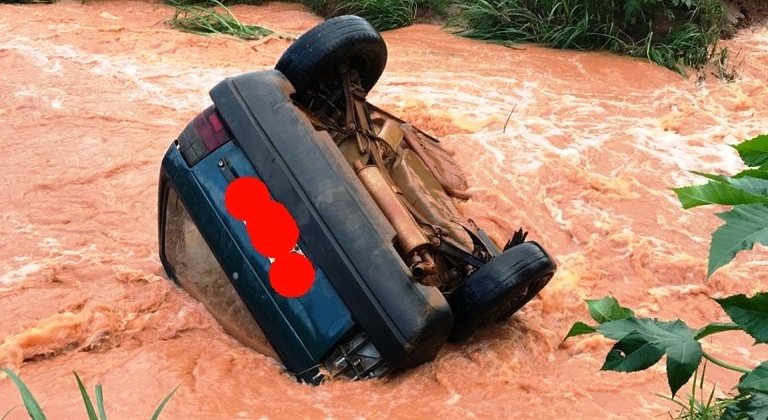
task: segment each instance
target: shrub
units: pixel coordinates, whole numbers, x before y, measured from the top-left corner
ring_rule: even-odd
[[[710,335],[727,331],[740,330],[755,338],[755,344],[768,344],[768,293],[758,293],[750,297],[740,294],[715,300],[732,321],[728,323],[713,322],[694,330],[680,320],[665,321],[649,318],[638,318],[631,309],[624,307],[613,297],[587,301],[588,311],[596,326],[576,321],[564,339],[584,334],[597,333],[615,342],[608,353],[601,369],[622,372],[633,372],[646,369],[656,364],[666,354],[666,368],[668,383],[672,396],[692,377],[704,359],[723,368],[743,373],[737,386],[738,395],[725,405],[721,420],[768,419],[768,360],[751,369],[735,366],[717,359],[703,351],[700,340]],[[673,189],[685,209],[713,204],[734,206],[731,210],[716,215],[726,222],[712,234],[709,253],[708,278],[721,267],[733,260],[738,252],[752,249],[755,243],[768,244],[768,135],[762,135],[734,146],[743,161],[749,168],[731,177],[696,172],[709,180],[706,184]]]

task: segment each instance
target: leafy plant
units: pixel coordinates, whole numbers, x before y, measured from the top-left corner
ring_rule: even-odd
[[[242,23],[233,15],[229,9],[217,0],[207,0],[203,3],[187,3],[179,2],[171,3],[176,7],[174,15],[168,22],[171,27],[182,31],[200,35],[219,34],[225,34],[232,35],[245,40],[256,40],[274,34],[272,30],[256,25],[247,25]]]
[[[680,388],[693,377],[704,360],[743,374],[737,384],[738,396],[712,404],[713,393],[706,402],[690,400],[688,413],[703,412],[723,420],[768,419],[768,360],[751,369],[732,365],[714,357],[703,350],[700,340],[711,335],[728,331],[742,331],[754,338],[756,344],[768,344],[768,291],[749,297],[742,294],[714,300],[732,320],[728,323],[713,322],[694,330],[681,320],[665,321],[650,318],[636,317],[631,309],[621,306],[615,298],[610,296],[595,300],[586,300],[589,313],[596,325],[575,322],[564,339],[585,334],[597,333],[615,342],[608,353],[601,369],[622,372],[634,372],[649,368],[666,356],[666,370],[668,383],[673,399]],[[733,260],[739,251],[752,249],[755,243],[768,244],[768,135],[761,135],[734,146],[744,163],[751,168],[730,176],[695,172],[709,180],[706,184],[673,189],[685,209],[708,204],[731,205],[733,209],[716,215],[726,222],[713,233],[709,255],[708,278],[719,268]],[[711,411],[712,406],[720,411]]]
[[[731,177],[720,175],[695,172],[709,180],[706,184],[676,188],[674,190],[685,209],[703,205],[715,204],[735,206],[730,210],[716,215],[726,222],[713,233],[709,253],[708,278],[714,271],[728,263],[742,250],[751,250],[756,242],[768,246],[768,161],[768,135],[761,135],[735,146],[742,160],[750,169],[742,171]]]
[[[706,372],[707,363],[705,362],[702,367],[695,372],[691,387],[691,392],[686,400],[681,401],[677,398],[660,394],[656,394],[676,404],[681,409],[673,420],[719,420],[729,406],[735,403],[735,400],[728,398],[724,399],[720,398],[715,398],[715,388],[713,387],[708,395],[704,393],[704,380]]]
[[[46,417],[38,403],[25,383],[12,371],[6,368],[0,368],[0,370],[7,375],[20,391],[23,402],[28,414],[32,420],[46,420]],[[89,420],[105,420],[107,419],[104,407],[103,393],[101,384],[97,384],[95,388],[96,404],[96,409],[83,383],[77,373],[74,373],[84,404],[87,415]],[[154,412],[150,420],[157,420],[165,406],[178,389],[178,386],[164,398]],[[10,413],[11,409],[5,415],[0,418],[2,420]],[[95,410],[98,409],[98,414]]]

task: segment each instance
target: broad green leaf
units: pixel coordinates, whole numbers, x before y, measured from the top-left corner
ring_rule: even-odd
[[[601,370],[607,370],[621,372],[633,372],[647,369],[659,361],[664,354],[663,350],[651,344],[639,333],[633,332],[616,342],[607,355]]]
[[[567,335],[565,336],[564,340],[570,337],[592,333],[596,332],[595,328],[586,324],[582,322],[575,322],[572,326]]]
[[[638,329],[638,318],[627,318],[613,321],[608,321],[595,327],[596,331],[605,337],[613,340],[618,341],[632,333]]]
[[[666,347],[667,355],[667,377],[669,386],[673,396],[687,382],[698,367],[702,359],[703,351],[699,342],[695,340],[692,334],[689,337]]]
[[[707,276],[710,277],[716,270],[732,261],[739,251],[752,249],[755,243],[760,243],[768,246],[768,206],[759,204],[737,206],[726,212],[719,213],[716,215],[727,223],[716,229],[712,236],[711,246],[710,244],[708,271]]]
[[[754,138],[733,146],[736,149],[744,163],[749,166],[760,166],[768,161],[768,135],[760,135]]]
[[[743,376],[737,386],[739,390],[743,392],[748,391],[756,391],[768,393],[768,361],[765,361],[758,366],[749,373]]]
[[[710,180],[707,184],[682,187],[673,189],[682,205],[684,209],[687,209],[703,205],[717,204],[724,205],[742,205],[751,204],[768,203],[768,197],[756,195],[728,183],[718,182]]]
[[[749,177],[760,179],[768,179],[768,165],[764,165],[757,169],[749,169],[739,172],[732,178],[736,179],[740,178]]]
[[[741,330],[741,327],[734,323],[721,323],[713,322],[703,327],[696,331],[694,337],[697,341],[710,335],[721,332],[736,330]]]
[[[730,177],[724,175],[712,174],[696,171],[689,171],[692,173],[703,177],[716,182],[721,183],[730,184],[731,180]]]
[[[768,198],[768,179],[764,179],[756,177],[746,176],[739,177],[729,178],[730,185],[743,190],[753,195],[759,196],[764,198]]]
[[[738,326],[754,338],[757,343],[768,343],[768,293],[757,293],[752,297],[748,297],[743,294],[735,295],[720,299],[714,299]]]
[[[609,338],[620,341],[626,338],[633,342],[646,342],[667,354],[667,375],[670,388],[673,397],[681,386],[686,383],[693,374],[700,363],[703,354],[700,343],[694,339],[694,331],[683,322],[679,320],[668,322],[664,322],[647,318],[631,318],[609,322],[597,326],[596,331]]]
[[[76,372],[73,372],[76,379],[77,384],[81,394],[89,420],[99,420],[94,409],[92,402],[84,385],[79,376]]]
[[[633,317],[634,313],[631,309],[620,306],[619,302],[613,296],[607,296],[597,300],[591,300],[587,299],[586,301],[590,315],[595,321],[601,324],[606,322]]]
[[[741,395],[737,398],[735,403],[729,405],[719,420],[759,420],[768,419],[768,394],[761,392],[748,392]]]
[[[28,414],[32,420],[47,420],[41,408],[24,382],[12,371],[6,368],[0,368],[12,381],[20,391],[24,405]]]

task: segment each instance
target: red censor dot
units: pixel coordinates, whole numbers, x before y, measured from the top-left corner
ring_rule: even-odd
[[[279,257],[273,262],[269,272],[270,283],[274,290],[285,297],[299,297],[307,293],[312,287],[315,277],[315,272],[311,263],[304,255],[292,252]]]
[[[225,206],[232,216],[239,220],[244,221],[250,218],[260,218],[254,211],[258,210],[260,204],[270,201],[269,194],[267,189],[263,182],[256,178],[250,177],[241,177],[230,183],[225,192]]]
[[[252,223],[252,219],[246,219],[246,227],[252,242],[257,251],[270,258],[276,258],[289,252],[295,247],[299,236],[298,228],[294,220],[286,208],[280,203],[273,201],[269,201],[265,203],[260,203],[256,205],[258,208],[255,214],[256,223]]]
[[[273,260],[269,271],[270,283],[274,290],[282,296],[290,298],[300,297],[310,290],[315,278],[315,271],[311,262],[302,254],[291,252],[296,246],[299,236],[298,226],[286,207],[282,204],[270,199],[268,190],[262,181],[253,177],[241,177],[229,184],[224,196],[225,207],[234,218],[244,222],[252,244],[259,253]]]

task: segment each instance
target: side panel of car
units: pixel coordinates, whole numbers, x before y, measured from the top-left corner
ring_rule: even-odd
[[[322,270],[316,270],[317,276],[312,289],[300,298],[285,298],[277,294],[269,285],[268,272],[271,261],[256,252],[250,241],[244,224],[230,217],[224,205],[224,192],[234,176],[257,176],[251,165],[235,144],[230,142],[215,151],[190,169],[174,145],[170,147],[163,160],[160,181],[160,217],[161,259],[168,273],[174,275],[163,245],[164,212],[169,188],[175,190],[235,288],[288,369],[306,380],[311,380],[316,373],[316,367],[354,326],[349,312]],[[306,245],[300,237],[298,246],[303,249]]]
[[[292,87],[279,71],[249,73],[223,81],[211,91],[211,95],[227,126],[276,199],[287,207],[296,220],[307,244],[305,253],[324,271],[349,309],[355,322],[360,325],[392,368],[406,367],[432,360],[448,335],[452,324],[452,313],[444,298],[436,288],[422,286],[412,281],[407,268],[393,247],[391,229],[383,229],[386,219],[363,189],[352,169],[326,133],[316,131],[304,114],[295,107],[289,97]]]

